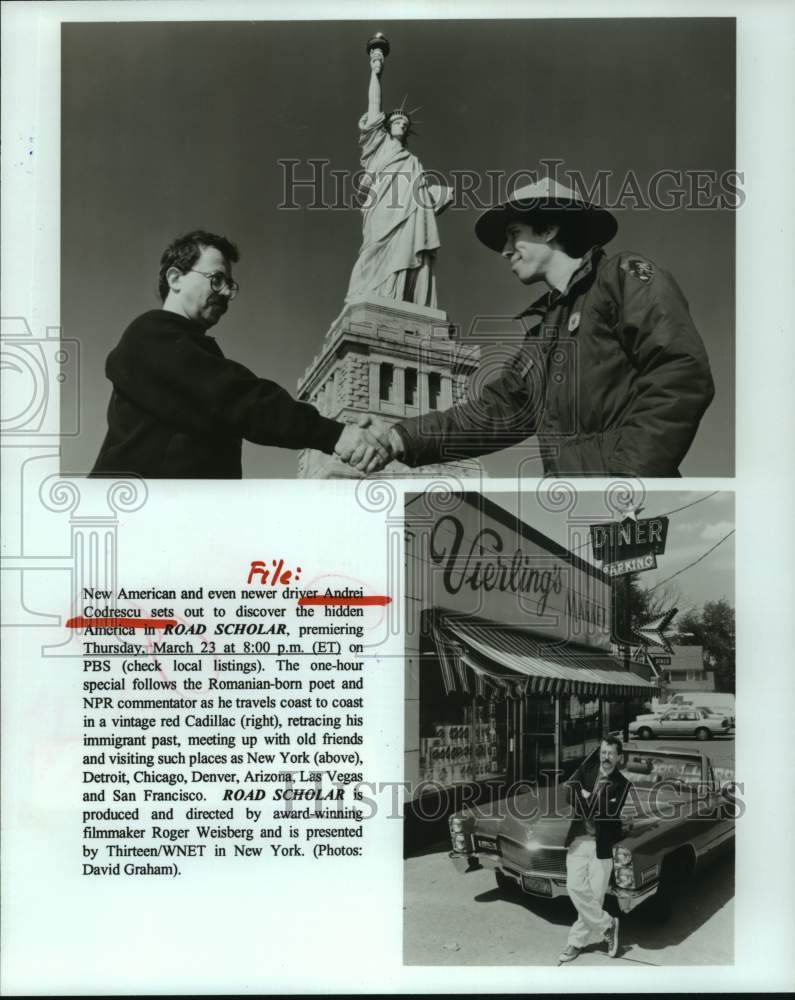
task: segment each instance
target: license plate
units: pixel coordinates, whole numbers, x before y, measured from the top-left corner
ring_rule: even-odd
[[[533,876],[522,876],[522,886],[525,891],[539,895],[552,896],[552,891],[551,882],[547,879]]]
[[[475,840],[475,846],[476,850],[495,853],[496,851],[496,841],[488,838],[476,837]]]

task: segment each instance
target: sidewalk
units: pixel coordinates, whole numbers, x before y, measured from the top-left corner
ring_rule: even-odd
[[[517,891],[504,894],[497,890],[493,871],[483,869],[459,876],[447,856],[448,846],[444,844],[426,854],[406,860],[404,891],[404,963],[414,965],[557,965],[557,956],[565,945],[568,930],[576,915],[568,899],[540,900]],[[720,965],[733,963],[734,945],[733,862],[727,857],[698,875],[683,891],[670,919],[660,924],[644,906],[621,918],[621,945],[618,958],[611,959],[599,948],[581,953],[574,965],[634,964],[663,965]]]

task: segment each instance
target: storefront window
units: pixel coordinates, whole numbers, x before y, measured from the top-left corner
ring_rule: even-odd
[[[585,696],[570,695],[561,697],[561,763],[565,770],[570,762],[578,763],[582,760],[599,745],[602,733],[602,720],[599,699]]]
[[[529,696],[524,699],[523,746],[520,761],[520,773],[515,777],[530,781],[539,780],[541,770],[553,771],[555,767],[555,698],[549,694],[542,696]]]
[[[487,698],[475,695],[472,689],[474,682],[468,681],[469,691],[463,690],[459,678],[454,678],[455,688],[447,691],[438,659],[430,650],[423,656],[420,674],[420,707],[419,772],[420,780],[444,787],[505,777],[507,769],[508,748],[507,725],[509,704],[505,698]]]
[[[420,746],[420,779],[441,786],[484,781],[505,776],[507,766],[507,748],[505,715],[506,709],[505,702],[471,700],[466,704],[448,704],[445,711],[440,705],[435,713],[422,712],[428,721],[421,725]]]

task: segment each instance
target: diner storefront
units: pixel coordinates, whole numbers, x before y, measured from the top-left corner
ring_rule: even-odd
[[[623,730],[656,690],[645,669],[636,664],[629,671],[611,646],[612,587],[608,576],[476,492],[445,496],[429,493],[406,497],[406,720],[405,777],[410,789],[406,812],[406,850],[443,835],[447,815],[465,802],[504,796],[519,783],[552,781],[570,774],[608,731]]]

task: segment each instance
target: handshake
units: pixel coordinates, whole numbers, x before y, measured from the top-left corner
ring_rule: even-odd
[[[366,415],[360,418],[357,424],[346,425],[335,446],[334,454],[343,461],[363,474],[368,474],[380,471],[391,461],[402,458],[404,454],[403,442],[398,433],[376,416]]]

